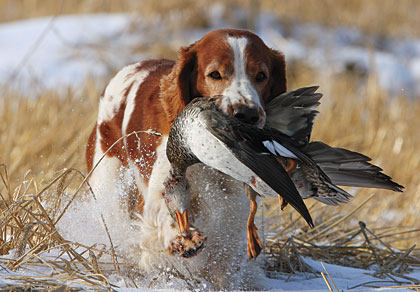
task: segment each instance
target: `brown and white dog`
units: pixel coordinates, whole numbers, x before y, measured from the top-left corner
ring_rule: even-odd
[[[248,31],[228,29],[222,29],[207,33],[202,39],[187,47],[181,49],[178,59],[174,61],[164,59],[145,61],[125,67],[111,80],[100,99],[97,122],[89,138],[86,154],[87,165],[89,172],[109,147],[119,138],[134,131],[139,131],[151,129],[163,135],[161,137],[144,133],[130,136],[119,143],[109,152],[93,173],[89,181],[96,193],[107,193],[117,178],[121,167],[135,169],[136,192],[130,203],[131,209],[140,214],[144,232],[144,246],[173,250],[177,235],[177,227],[167,210],[162,194],[164,189],[163,182],[169,171],[169,163],[165,154],[166,141],[174,119],[181,110],[195,97],[221,95],[225,97],[222,105],[225,112],[245,121],[263,127],[265,123],[264,105],[276,96],[286,91],[285,61],[283,54],[267,47],[258,36]],[[226,218],[218,218],[222,223]],[[215,181],[213,187],[219,187]],[[144,262],[152,264],[150,259]],[[229,189],[224,192],[229,194]]]

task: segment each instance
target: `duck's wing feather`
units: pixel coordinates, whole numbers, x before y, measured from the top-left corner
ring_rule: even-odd
[[[324,143],[317,141],[307,144],[304,148],[305,153],[312,158],[330,179],[332,183],[344,186],[350,186],[387,189],[399,192],[403,191],[403,186],[395,182],[387,175],[383,173],[381,168],[370,163],[370,158],[360,153],[341,148],[332,147]]]
[[[313,86],[309,87],[305,87],[297,90],[284,93],[276,97],[265,106],[266,118],[266,127],[269,128],[275,129],[302,143],[307,143],[310,138],[313,126],[314,120],[318,113],[316,109],[319,106],[322,95],[321,93],[315,93],[319,86]]]
[[[280,195],[301,214],[310,226],[313,227],[313,222],[309,212],[301,197],[287,173],[266,147],[263,142],[269,139],[264,131],[252,126],[242,123],[219,112],[213,111],[203,111],[200,115],[206,127],[210,133],[227,146],[236,158],[255,173],[276,192]]]

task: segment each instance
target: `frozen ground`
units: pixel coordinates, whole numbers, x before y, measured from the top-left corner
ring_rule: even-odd
[[[162,23],[144,24],[138,16],[126,14],[67,16],[29,20],[0,25],[0,83],[5,83],[26,90],[33,89],[35,84],[38,88],[57,88],[61,86],[74,85],[84,81],[87,75],[99,78],[109,76],[110,72],[127,64],[147,57],[147,54],[133,53],[135,47],[158,42],[175,49],[193,42],[209,30],[227,25],[220,16],[224,7],[214,6],[208,9],[213,16],[212,26],[207,29],[184,30],[172,35],[166,32]],[[372,72],[377,72],[380,85],[392,95],[403,94],[412,98],[420,96],[420,40],[394,39],[372,39],[356,30],[346,29],[326,30],[316,25],[300,25],[287,29],[271,15],[264,13],[258,24],[258,33],[268,45],[284,52],[289,62],[297,58],[315,68],[322,68],[322,74],[326,76],[349,70],[353,70],[362,75]],[[305,258],[306,263],[318,272],[315,278],[313,274],[291,276],[287,275],[277,275],[275,279],[260,275],[260,286],[269,291],[326,291],[327,287],[319,273],[324,270],[319,262]],[[339,290],[362,291],[371,291],[376,289],[358,286],[368,282],[377,287],[394,285],[392,281],[374,278],[371,271],[324,264]],[[92,222],[92,218],[82,216],[100,216],[97,212],[83,212],[84,208],[79,206],[77,226],[82,226],[84,235],[87,228],[98,231],[94,226],[88,226],[86,222]],[[37,275],[37,271],[18,270],[17,274],[5,268],[0,271],[0,287],[12,282],[8,277],[12,275]],[[119,291],[144,291],[141,289],[127,288],[115,279]],[[86,240],[97,239],[98,234],[94,234],[89,231]],[[414,271],[411,277],[420,279],[420,271]],[[102,234],[102,238],[106,242],[106,235]],[[65,219],[72,221],[74,217]],[[244,16],[239,12],[239,18]],[[132,30],[134,22],[136,29]]]
[[[8,23],[0,25],[0,82],[15,85],[21,88],[32,88],[34,84],[41,87],[56,88],[62,85],[73,85],[83,81],[87,75],[98,77],[109,76],[110,72],[130,63],[146,58],[147,53],[141,53],[135,48],[151,46],[158,43],[176,50],[182,45],[190,44],[212,29],[230,26],[223,18],[223,6],[213,5],[208,9],[211,16],[211,26],[206,29],[184,29],[175,32],[165,28],[172,26],[169,21],[178,22],[173,16],[169,20],[159,19],[153,23],[143,22],[141,17],[131,14],[122,14],[61,16],[54,18],[44,18]],[[315,24],[297,24],[293,26],[285,26],[271,14],[265,13],[258,19],[257,32],[269,46],[284,52],[289,62],[296,59],[305,62],[310,66],[320,70],[320,74],[326,78],[330,75],[350,70],[362,76],[376,71],[381,87],[392,95],[402,94],[412,98],[420,96],[420,39],[393,39],[369,36],[355,29],[327,29]],[[238,22],[247,15],[243,10],[235,14]]]
[[[373,271],[345,267],[324,263],[325,269],[327,270],[334,282],[329,278],[329,282],[335,291],[334,284],[339,291],[397,291],[402,292],[413,290],[401,288],[384,288],[387,286],[395,286],[394,279],[379,279],[372,276]],[[291,276],[286,274],[278,275],[274,278],[268,278],[261,275],[258,285],[262,291],[305,291],[309,292],[322,291],[328,291],[328,287],[320,275],[320,271],[326,273],[320,262],[307,258],[303,260],[318,274],[303,274]],[[25,279],[29,276],[40,279],[44,278],[48,280],[49,274],[49,268],[38,268],[36,271],[33,266],[28,271],[24,266],[15,272],[9,270],[3,266],[0,272],[0,289],[8,285],[16,285],[27,282]],[[121,278],[114,275],[110,275],[109,280],[115,290],[122,292],[161,291],[186,291],[185,286],[175,280],[171,283],[166,283],[167,288],[153,289],[141,288],[145,281],[136,281],[138,288],[126,288],[125,283]],[[89,286],[83,285],[83,281],[65,281],[65,277],[55,274],[55,280],[50,280],[50,283],[61,283],[67,286],[77,288],[81,288],[85,291],[89,291]],[[420,279],[420,269],[409,275],[409,276],[416,279]],[[396,278],[406,285],[410,285],[407,280]],[[50,259],[54,257],[54,253],[50,253],[47,255]],[[203,291],[203,286],[194,290],[197,291]],[[159,277],[166,278],[161,273]],[[20,280],[17,277],[26,277]],[[6,258],[9,256],[4,256],[1,258]],[[150,280],[146,285],[150,285]]]
[[[135,241],[139,236],[137,227],[122,210],[119,199],[124,198],[125,191],[118,188],[118,195],[109,195],[97,201],[93,201],[86,197],[82,200],[74,202],[66,212],[57,226],[59,232],[65,239],[87,246],[95,246],[100,250],[105,245],[109,247],[109,240],[102,221],[102,214],[119,257],[119,262],[132,263],[136,261],[135,255],[139,251]],[[258,261],[242,260],[240,268],[234,272],[235,277],[239,275],[238,286],[234,285],[234,291],[240,291],[242,277],[248,277],[252,272],[253,286],[265,291],[327,291],[327,285],[321,276],[321,272],[329,273],[339,291],[410,291],[409,289],[393,288],[376,288],[396,285],[395,280],[400,281],[400,285],[411,285],[409,281],[395,277],[382,279],[373,277],[375,270],[368,270],[346,267],[324,263],[325,269],[319,261],[308,258],[302,258],[313,272],[299,273],[295,275],[275,273],[266,274],[261,267],[263,263],[263,256],[259,256]],[[120,277],[112,267],[110,258],[104,255],[97,260],[109,263],[101,269],[115,272],[105,272],[114,289],[121,292],[158,291],[184,291],[193,287],[200,291],[207,287],[201,280],[199,285],[188,278],[174,276],[174,271],[182,274],[181,270],[168,271],[165,267],[160,271],[136,274],[132,276],[138,288],[134,288],[132,283],[123,271]],[[7,255],[0,257],[0,288],[27,282],[27,277],[30,276],[42,283],[60,283],[71,287],[88,289],[86,282],[74,280],[68,282],[66,273],[59,274],[60,269],[48,264],[24,264],[16,271],[12,271],[5,265],[6,259],[17,258],[14,250]],[[41,253],[40,257],[46,262],[50,260],[63,266],[67,266],[59,259],[70,259],[62,254],[62,250],[56,248]],[[168,256],[172,260],[189,267],[191,274],[196,275],[190,264],[196,257],[192,259],[182,259]],[[415,279],[420,279],[420,269],[416,268],[408,276]],[[77,248],[78,252],[85,255],[87,263],[92,260],[84,248]],[[244,242],[237,252],[245,256],[246,250]],[[216,254],[214,258],[221,262],[226,259]],[[207,198],[209,204],[215,205],[212,198]],[[214,196],[220,202],[221,193]],[[160,290],[146,288],[144,287],[159,287]],[[202,252],[203,254],[211,247],[207,246]],[[82,272],[86,277],[91,272]],[[68,204],[64,199],[62,206]],[[79,264],[82,271],[87,270]],[[44,206],[48,209],[48,203]]]

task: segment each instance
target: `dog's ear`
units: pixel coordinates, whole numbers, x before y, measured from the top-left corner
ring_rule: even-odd
[[[283,54],[275,50],[271,49],[270,48],[271,69],[270,67],[271,72],[270,77],[270,88],[269,94],[267,94],[264,100],[265,105],[275,97],[287,91],[286,67],[285,58]]]
[[[179,94],[185,103],[186,104],[190,102],[194,97],[197,92],[196,88],[197,76],[197,68],[196,64],[197,62],[196,53],[194,49],[194,44],[188,47],[182,48],[178,59],[176,65],[177,74],[178,78],[177,82]]]
[[[178,58],[170,73],[162,79],[161,84],[160,101],[170,122],[172,122],[179,113],[185,106],[186,104],[190,102],[197,93],[196,86],[197,73],[196,58],[196,53],[194,47],[194,43],[188,47],[181,48]]]

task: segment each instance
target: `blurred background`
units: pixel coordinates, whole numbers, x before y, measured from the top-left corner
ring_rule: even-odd
[[[357,214],[351,224],[357,224],[360,219],[378,228],[397,226],[401,231],[420,229],[420,154],[416,151],[420,141],[420,2],[415,0],[396,1],[388,0],[293,0],[237,0],[233,1],[175,0],[160,1],[100,0],[55,1],[51,0],[0,0],[0,161],[4,178],[7,169],[7,181],[0,185],[0,192],[18,187],[23,180],[33,179],[41,186],[50,180],[60,169],[74,167],[86,173],[84,153],[88,135],[95,123],[100,92],[113,75],[125,65],[149,58],[163,58],[176,59],[179,48],[198,40],[208,31],[224,27],[247,29],[254,31],[271,47],[283,52],[286,57],[289,89],[312,85],[320,85],[319,91],[324,93],[320,113],[315,124],[313,140],[321,140],[334,146],[348,148],[368,155],[391,176],[406,187],[405,193],[400,194],[379,190],[350,190],[357,195],[352,202],[339,208],[330,207],[324,214],[346,214],[371,195],[375,196]],[[418,232],[407,232],[392,240],[401,248],[420,241]],[[279,211],[277,203],[266,201],[266,217]]]

